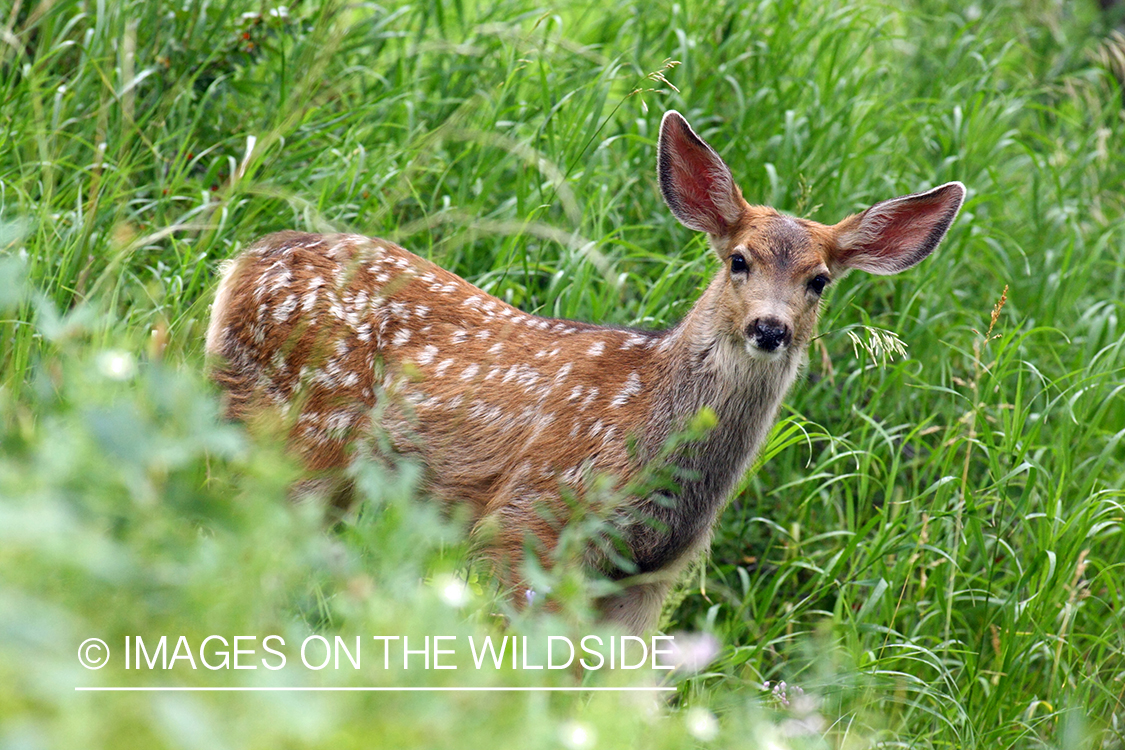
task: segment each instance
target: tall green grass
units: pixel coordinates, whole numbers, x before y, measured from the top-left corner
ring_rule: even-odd
[[[1125,337],[1125,120],[1111,62],[1119,55],[1093,1],[715,2],[532,5],[524,0],[411,4],[207,2],[57,2],[0,9],[0,390],[0,746],[389,746],[1111,748],[1125,747]],[[467,573],[462,527],[413,494],[411,466],[360,465],[361,509],[327,531],[315,511],[284,499],[296,469],[268,439],[221,422],[203,374],[201,344],[217,264],[264,233],[284,228],[361,232],[393,239],[530,312],[624,325],[669,326],[689,308],[714,265],[705,244],[667,214],[655,185],[655,127],[664,109],[678,108],[729,161],[748,199],[829,223],[878,200],[959,179],[970,195],[949,237],[931,260],[894,280],[854,275],[834,287],[809,366],[761,462],[726,511],[710,557],[679,591],[664,630],[714,632],[724,647],[706,672],[677,676],[674,699],[643,702],[612,694],[75,695],[75,684],[152,684],[159,674],[81,670],[73,653],[86,636],[119,643],[125,634],[374,634],[503,633],[504,600],[472,573],[469,600],[455,607],[442,597],[444,582]],[[534,674],[373,672],[317,674],[325,684],[534,684]],[[571,607],[510,622],[511,633],[590,630],[582,586],[565,572],[554,583]],[[890,330],[909,345],[909,358],[883,363],[852,347],[860,326]],[[194,674],[192,684],[268,684],[261,672]],[[274,684],[308,679],[286,671]]]

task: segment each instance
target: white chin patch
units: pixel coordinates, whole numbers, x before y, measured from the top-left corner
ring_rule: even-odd
[[[765,350],[756,345],[752,339],[747,339],[745,346],[747,353],[754,359],[762,361],[774,361],[780,359],[787,347],[782,345],[771,351]]]

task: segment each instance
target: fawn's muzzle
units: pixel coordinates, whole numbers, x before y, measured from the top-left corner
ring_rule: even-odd
[[[792,332],[789,326],[777,318],[771,317],[764,317],[756,320],[748,327],[747,336],[758,348],[767,352],[773,352],[779,348],[788,346],[792,340]]]

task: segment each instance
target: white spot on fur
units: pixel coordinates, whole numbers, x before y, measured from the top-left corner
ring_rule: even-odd
[[[630,334],[625,340],[619,350],[626,351],[636,346],[640,346],[646,343],[649,339],[647,337],[636,334]]]
[[[594,387],[589,390],[580,407],[580,410],[584,411],[591,405],[596,398],[599,392],[598,388]]]
[[[462,381],[466,381],[476,376],[480,369],[479,364],[474,363],[467,366],[461,374],[460,378]]]
[[[527,365],[521,365],[519,376],[516,382],[524,388],[530,391],[536,384],[539,380],[539,373],[534,369]]]
[[[395,334],[391,343],[395,346],[401,346],[408,342],[411,336],[411,331],[408,329],[400,329]]]
[[[590,357],[600,356],[605,350],[605,341],[595,341],[589,348],[586,353]]]
[[[282,261],[278,261],[270,270],[279,269],[272,274],[272,281],[269,291],[275,293],[289,285],[293,279],[292,273],[287,267],[281,266]]]
[[[295,310],[297,306],[297,299],[296,295],[291,294],[273,310],[273,318],[275,322],[280,323],[286,321]]]
[[[619,407],[624,406],[631,397],[640,393],[642,386],[638,373],[632,372],[628,377],[623,387],[615,396],[612,400],[610,405],[613,407]]]
[[[435,370],[435,376],[442,377],[447,369],[453,364],[454,360],[452,359],[447,359],[440,362]]]
[[[433,345],[426,345],[416,358],[419,365],[428,365],[432,363],[438,352],[438,348]]]

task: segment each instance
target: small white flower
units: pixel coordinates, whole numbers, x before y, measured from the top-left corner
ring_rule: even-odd
[[[816,712],[796,718],[790,718],[783,721],[780,725],[781,732],[784,736],[796,738],[815,738],[821,736],[827,728],[827,721]]]
[[[719,722],[713,713],[705,708],[696,706],[688,710],[685,717],[688,732],[697,739],[706,742],[713,740],[718,736],[720,728]]]
[[[562,743],[572,750],[582,750],[594,747],[595,737],[593,729],[586,725],[579,722],[568,722],[562,726],[560,731]]]
[[[525,602],[529,606],[542,601],[546,596],[550,594],[552,590],[550,586],[544,586],[539,590],[527,589],[524,594]]]
[[[455,577],[449,576],[439,579],[437,582],[442,599],[448,604],[453,607],[461,607],[469,601],[471,593],[466,583],[462,580]]]
[[[709,665],[719,653],[721,645],[717,638],[711,633],[676,633],[673,638],[671,660],[677,672],[682,672],[692,673],[701,671]]]
[[[110,379],[122,381],[131,379],[136,373],[137,367],[135,359],[129,352],[110,350],[99,354],[96,361],[97,368],[101,374]]]

